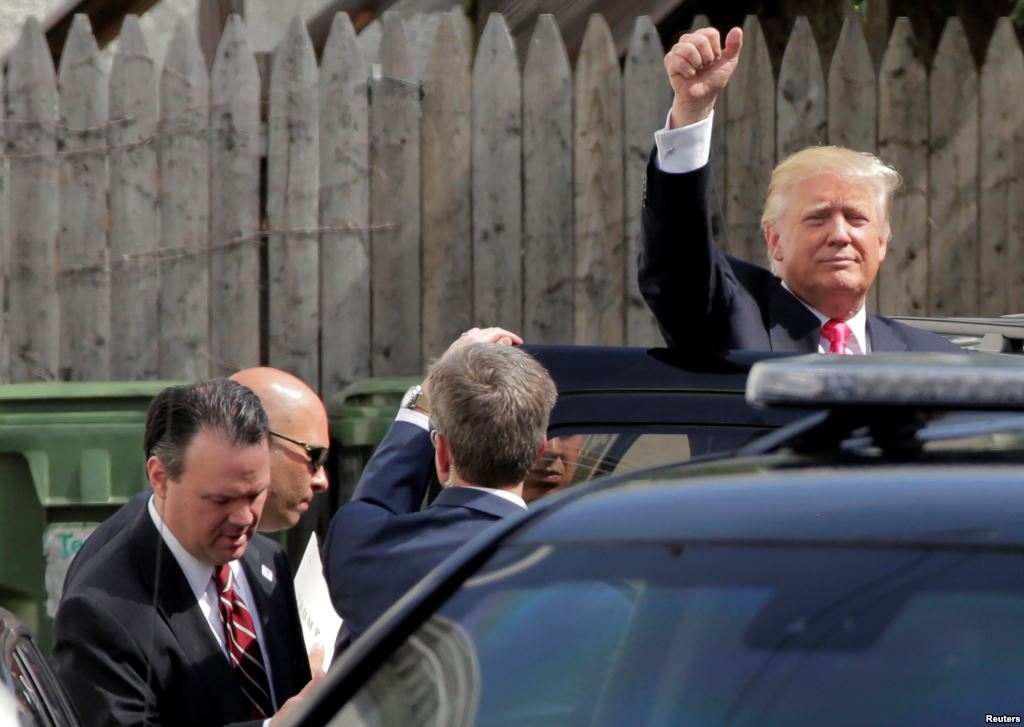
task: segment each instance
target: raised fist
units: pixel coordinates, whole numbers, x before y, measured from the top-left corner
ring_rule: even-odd
[[[737,65],[742,45],[742,30],[734,27],[727,35],[724,50],[722,46],[719,32],[713,28],[702,28],[692,33],[684,34],[665,56],[664,64],[674,93],[671,122],[673,128],[692,124],[708,116],[718,95],[727,84]]]

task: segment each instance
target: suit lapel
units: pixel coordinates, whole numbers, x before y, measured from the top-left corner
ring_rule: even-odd
[[[888,352],[907,351],[908,347],[905,341],[896,336],[891,327],[885,324],[879,317],[868,314],[866,324],[866,328],[871,347],[871,351]]]
[[[291,620],[287,612],[280,608],[279,599],[274,597],[278,584],[278,574],[271,559],[266,558],[255,538],[249,545],[241,561],[256,607],[264,641],[262,645],[270,668],[278,708],[283,701],[282,695],[290,694],[294,689],[290,679],[290,666],[285,659],[285,655],[291,654],[294,647],[286,642],[294,634],[287,625]]]
[[[793,295],[779,284],[771,290],[767,313],[768,319],[767,324],[771,346],[771,350],[780,352],[809,353],[817,352],[820,335],[820,324],[818,318],[812,313]]]
[[[236,677],[215,638],[180,567],[154,526],[147,508],[142,510],[134,525],[136,531],[134,535],[138,548],[140,573],[148,591],[156,593],[157,614],[163,619],[172,633],[197,681],[204,686],[206,703],[209,711],[220,710],[225,721],[231,721],[247,711]],[[151,656],[151,661],[160,661]]]

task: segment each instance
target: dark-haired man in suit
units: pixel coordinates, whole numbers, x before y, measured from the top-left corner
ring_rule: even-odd
[[[170,388],[157,395],[149,407],[145,431],[146,469],[154,495],[132,521],[86,562],[64,594],[55,619],[54,668],[84,723],[92,725],[220,725],[237,722],[272,723],[294,706],[312,682],[293,591],[291,572],[282,548],[255,533],[267,495],[270,472],[268,417],[251,390],[225,378]]]

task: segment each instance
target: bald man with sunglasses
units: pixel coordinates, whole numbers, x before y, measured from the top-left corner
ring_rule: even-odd
[[[311,388],[292,374],[271,367],[256,367],[239,371],[230,378],[252,390],[259,399],[266,412],[271,431],[271,479],[267,500],[257,529],[262,532],[273,532],[288,529],[297,524],[302,514],[308,510],[314,496],[328,489],[328,481],[324,466],[327,460],[329,443],[328,418],[323,402]],[[69,566],[64,583],[65,591],[85,563],[119,532],[131,522],[148,501],[152,493],[148,489],[133,498],[97,528],[87,539]]]

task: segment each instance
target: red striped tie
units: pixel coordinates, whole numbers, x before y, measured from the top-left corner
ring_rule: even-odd
[[[215,568],[214,579],[219,595],[219,610],[224,624],[226,645],[231,662],[238,675],[241,689],[252,705],[252,717],[257,719],[266,718],[274,714],[268,680],[259,643],[257,639],[252,617],[244,602],[234,589],[234,579],[229,565],[225,564]]]

